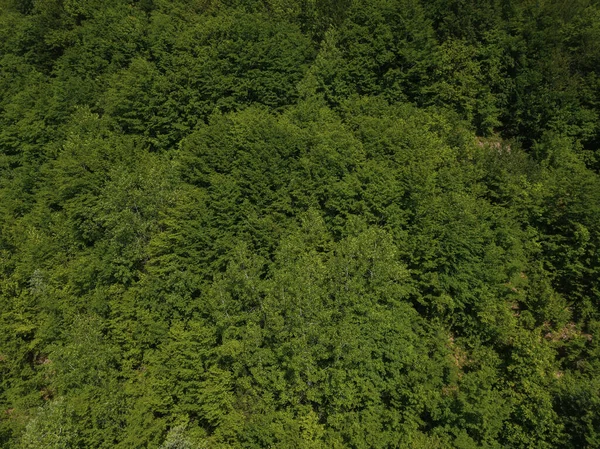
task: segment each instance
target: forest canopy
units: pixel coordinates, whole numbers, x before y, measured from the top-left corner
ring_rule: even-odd
[[[296,449],[479,448],[600,448],[600,2],[593,0],[0,0],[0,448]]]

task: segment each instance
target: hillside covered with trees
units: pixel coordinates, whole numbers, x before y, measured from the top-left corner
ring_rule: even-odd
[[[600,1],[587,0],[0,0],[0,448],[297,449],[600,448]]]

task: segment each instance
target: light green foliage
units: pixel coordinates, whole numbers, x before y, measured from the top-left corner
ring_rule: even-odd
[[[29,422],[18,446],[19,448],[28,449],[38,448],[59,449],[69,449],[77,447],[77,443],[78,437],[76,423],[73,417],[73,412],[63,399],[56,399],[39,408],[36,415]]]
[[[206,443],[202,443],[198,444],[192,443],[188,436],[186,431],[185,426],[181,425],[172,428],[168,433],[166,438],[160,447],[160,449],[201,449],[209,447]]]

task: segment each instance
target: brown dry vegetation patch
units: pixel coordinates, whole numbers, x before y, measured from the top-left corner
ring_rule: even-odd
[[[454,365],[458,368],[459,372],[458,374],[459,378],[463,375],[462,370],[467,364],[471,362],[467,355],[466,351],[459,346],[454,343],[454,337],[451,333],[449,336],[449,347],[452,351],[451,356],[452,361]]]
[[[577,327],[575,323],[571,322],[562,328],[554,331],[547,332],[544,336],[547,340],[554,342],[567,341],[578,338],[583,338],[589,341],[593,340],[592,339],[592,335],[581,332]],[[545,325],[548,329],[550,327],[550,323],[545,323]]]
[[[457,391],[459,390],[458,385],[452,384],[454,385],[449,385],[442,387],[442,394],[445,396],[450,396],[455,395],[459,392]]]
[[[498,136],[485,137],[477,136],[476,139],[476,143],[478,147],[497,151],[499,153],[511,153],[511,146],[505,142]]]
[[[36,360],[36,364],[41,365],[47,365],[52,363],[52,360],[45,356],[39,356]]]

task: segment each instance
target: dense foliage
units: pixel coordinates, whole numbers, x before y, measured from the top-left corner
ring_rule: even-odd
[[[0,0],[0,448],[430,448],[600,448],[600,3],[596,0]]]

